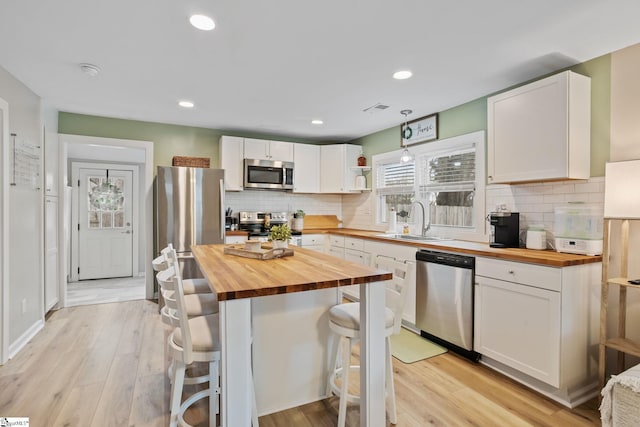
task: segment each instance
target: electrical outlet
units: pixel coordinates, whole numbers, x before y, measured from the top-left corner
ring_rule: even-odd
[[[26,298],[22,300],[22,314],[25,314],[27,310],[27,302]]]

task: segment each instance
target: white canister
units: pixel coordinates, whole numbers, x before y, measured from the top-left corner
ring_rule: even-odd
[[[546,232],[542,225],[530,225],[527,231],[526,238],[526,248],[531,249],[542,250],[546,249],[547,245],[546,238]]]
[[[359,175],[355,177],[355,189],[366,189],[366,177],[362,175]]]
[[[255,252],[260,251],[262,242],[258,240],[247,240],[245,243],[244,248],[245,250]]]

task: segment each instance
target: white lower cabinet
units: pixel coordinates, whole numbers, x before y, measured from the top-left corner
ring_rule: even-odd
[[[329,254],[356,263],[363,265],[370,265],[370,257],[364,250],[364,241],[361,239],[336,235],[330,235],[330,243]],[[359,300],[359,285],[342,287],[341,289],[345,297],[354,300]]]
[[[371,259],[369,254],[363,251],[344,248],[344,259],[355,263],[368,266],[371,265]],[[347,297],[351,297],[351,299],[358,300],[360,299],[359,289],[359,285],[346,286],[348,287],[343,288],[343,291]]]
[[[244,235],[228,235],[230,236],[225,236],[225,243],[227,244],[242,243],[246,242],[248,236]]]
[[[403,322],[415,328],[416,316],[416,263],[415,259],[416,247],[406,245],[382,243],[377,241],[365,240],[364,245],[364,251],[369,254],[372,266],[375,265],[377,256],[384,256],[408,263],[407,276],[405,283],[407,287],[405,305],[403,311]]]
[[[560,302],[560,293],[525,285],[477,276],[475,300],[476,304],[475,321],[476,332],[475,337],[475,351],[503,363],[555,387],[559,387]]]
[[[344,245],[345,237],[340,235],[329,235],[329,245],[328,254],[336,257],[344,259],[345,252],[344,249]]]
[[[303,248],[312,250],[324,253],[326,251],[325,247],[326,235],[324,234],[303,234],[301,237],[302,246]]]
[[[596,395],[598,390],[597,375],[598,316],[599,290],[600,264],[585,264],[560,268],[477,257],[475,283],[474,310],[474,350],[482,354],[482,362],[566,405],[572,407]]]

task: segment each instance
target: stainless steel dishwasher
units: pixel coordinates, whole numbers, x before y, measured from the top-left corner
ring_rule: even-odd
[[[473,302],[475,257],[429,250],[421,250],[416,253],[416,325],[421,331],[421,335],[458,353],[472,360],[478,360],[480,355],[473,351]]]

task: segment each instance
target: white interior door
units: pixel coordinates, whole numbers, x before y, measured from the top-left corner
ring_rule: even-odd
[[[79,169],[78,213],[78,280],[105,278],[124,277],[132,276],[133,268],[133,228],[132,224],[133,202],[132,192],[133,182],[133,173],[129,170],[83,168]]]

